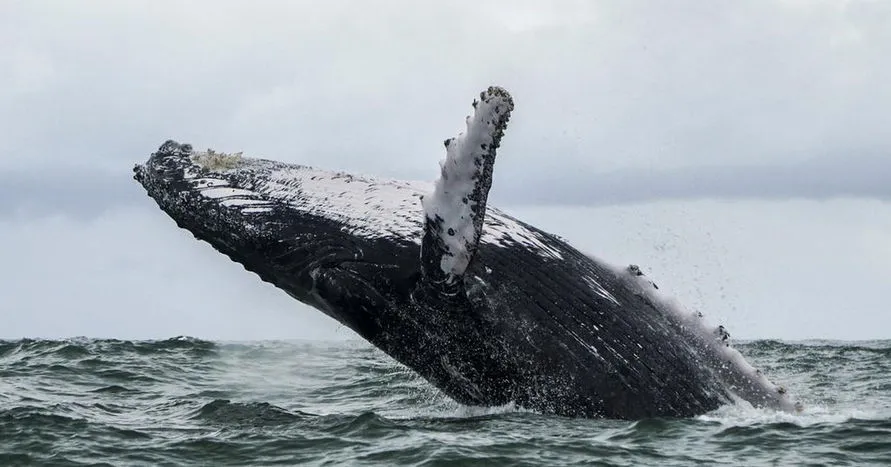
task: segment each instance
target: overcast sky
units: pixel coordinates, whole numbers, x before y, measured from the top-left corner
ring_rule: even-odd
[[[498,160],[491,201],[564,236],[598,256],[648,266],[683,299],[737,328],[744,337],[891,338],[891,311],[884,301],[891,284],[891,137],[891,1],[793,0],[720,2],[688,1],[317,2],[133,1],[0,1],[0,243],[0,337],[88,335],[153,338],[181,334],[230,338],[351,336],[319,313],[300,306],[178,229],[146,198],[129,173],[166,139],[322,167],[411,179],[434,179],[444,152],[441,141],[458,133],[473,96],[490,84],[505,86],[517,102]]]

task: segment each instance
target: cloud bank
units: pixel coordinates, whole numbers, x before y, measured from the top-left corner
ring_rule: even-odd
[[[608,259],[640,263],[682,298],[745,337],[886,337],[891,226],[888,222],[891,164],[891,26],[891,2],[862,0],[622,1],[326,1],[265,2],[152,0],[69,2],[33,0],[0,2],[0,244],[0,337],[85,335],[136,338],[189,334],[209,338],[342,337],[343,328],[259,281],[172,225],[131,179],[131,169],[167,139],[326,168],[398,178],[432,180],[445,153],[441,141],[459,132],[473,96],[492,83],[508,88],[517,104],[499,155],[491,201]]]
[[[667,2],[454,2],[432,5],[409,2],[181,2],[157,1],[75,3],[9,1],[0,6],[0,151],[0,178],[5,214],[64,199],[59,206],[87,214],[135,197],[126,181],[129,169],[170,137],[196,145],[331,168],[409,179],[434,179],[442,140],[457,133],[474,94],[493,82],[509,88],[518,103],[498,163],[496,189],[516,202],[603,204],[676,197],[828,197],[846,195],[887,198],[888,186],[876,174],[889,173],[891,104],[891,3],[875,1],[754,1],[720,5],[690,0]]]

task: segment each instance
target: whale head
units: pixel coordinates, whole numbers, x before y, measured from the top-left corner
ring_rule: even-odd
[[[432,184],[368,177],[231,154],[194,151],[190,145],[167,140],[145,163],[134,167],[134,177],[161,209],[179,226],[292,297],[329,315],[410,368],[414,369],[458,401],[471,404],[508,403],[511,396],[504,378],[506,362],[488,346],[497,344],[480,320],[490,316],[482,307],[477,313],[467,312],[471,304],[463,294],[441,296],[440,283],[424,279],[422,244],[435,236],[426,219],[422,198],[434,190]],[[491,242],[507,234],[496,229],[490,235]],[[487,287],[477,284],[472,291],[478,294]],[[440,272],[440,261],[431,261],[431,267]],[[499,384],[488,386],[480,382],[491,380]],[[511,220],[500,217],[500,227]]]
[[[379,332],[381,317],[408,298],[410,291],[404,290],[418,272],[417,261],[423,217],[418,199],[423,188],[412,184],[319,170],[309,167],[210,151],[194,151],[190,145],[167,140],[145,163],[134,168],[134,177],[167,215],[180,226],[293,297],[322,311],[373,341]],[[381,205],[381,198],[396,200],[394,204]]]

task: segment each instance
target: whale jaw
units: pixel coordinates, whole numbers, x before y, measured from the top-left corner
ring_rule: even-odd
[[[225,155],[209,160],[206,153],[195,153],[190,145],[167,141],[142,165],[134,166],[134,177],[167,215],[179,226],[294,298],[323,312],[351,328],[364,337],[374,339],[380,332],[379,316],[392,307],[392,298],[404,294],[393,290],[391,275],[404,273],[404,264],[417,259],[408,250],[415,251],[416,246],[412,243],[352,234],[346,224],[335,215],[325,217],[323,212],[301,209],[299,200],[283,197],[277,187],[266,185],[267,175],[285,166],[276,162]],[[317,172],[305,166],[287,165],[291,174],[305,172],[307,177],[318,176]],[[306,205],[315,206],[310,200]]]

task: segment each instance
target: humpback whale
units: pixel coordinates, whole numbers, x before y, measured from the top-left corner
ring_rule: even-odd
[[[134,167],[134,177],[174,223],[290,296],[334,318],[463,405],[496,406],[510,404],[537,412],[566,416],[629,419],[694,416],[740,400],[761,407],[792,411],[797,408],[783,389],[753,367],[730,344],[726,330],[708,325],[700,314],[686,311],[665,295],[636,266],[618,267],[580,251],[563,240],[487,205],[496,153],[515,104],[507,90],[492,86],[475,98],[463,132],[445,141],[446,155],[438,179],[432,184],[345,173],[222,152],[194,150],[191,145],[167,140],[144,164]]]

